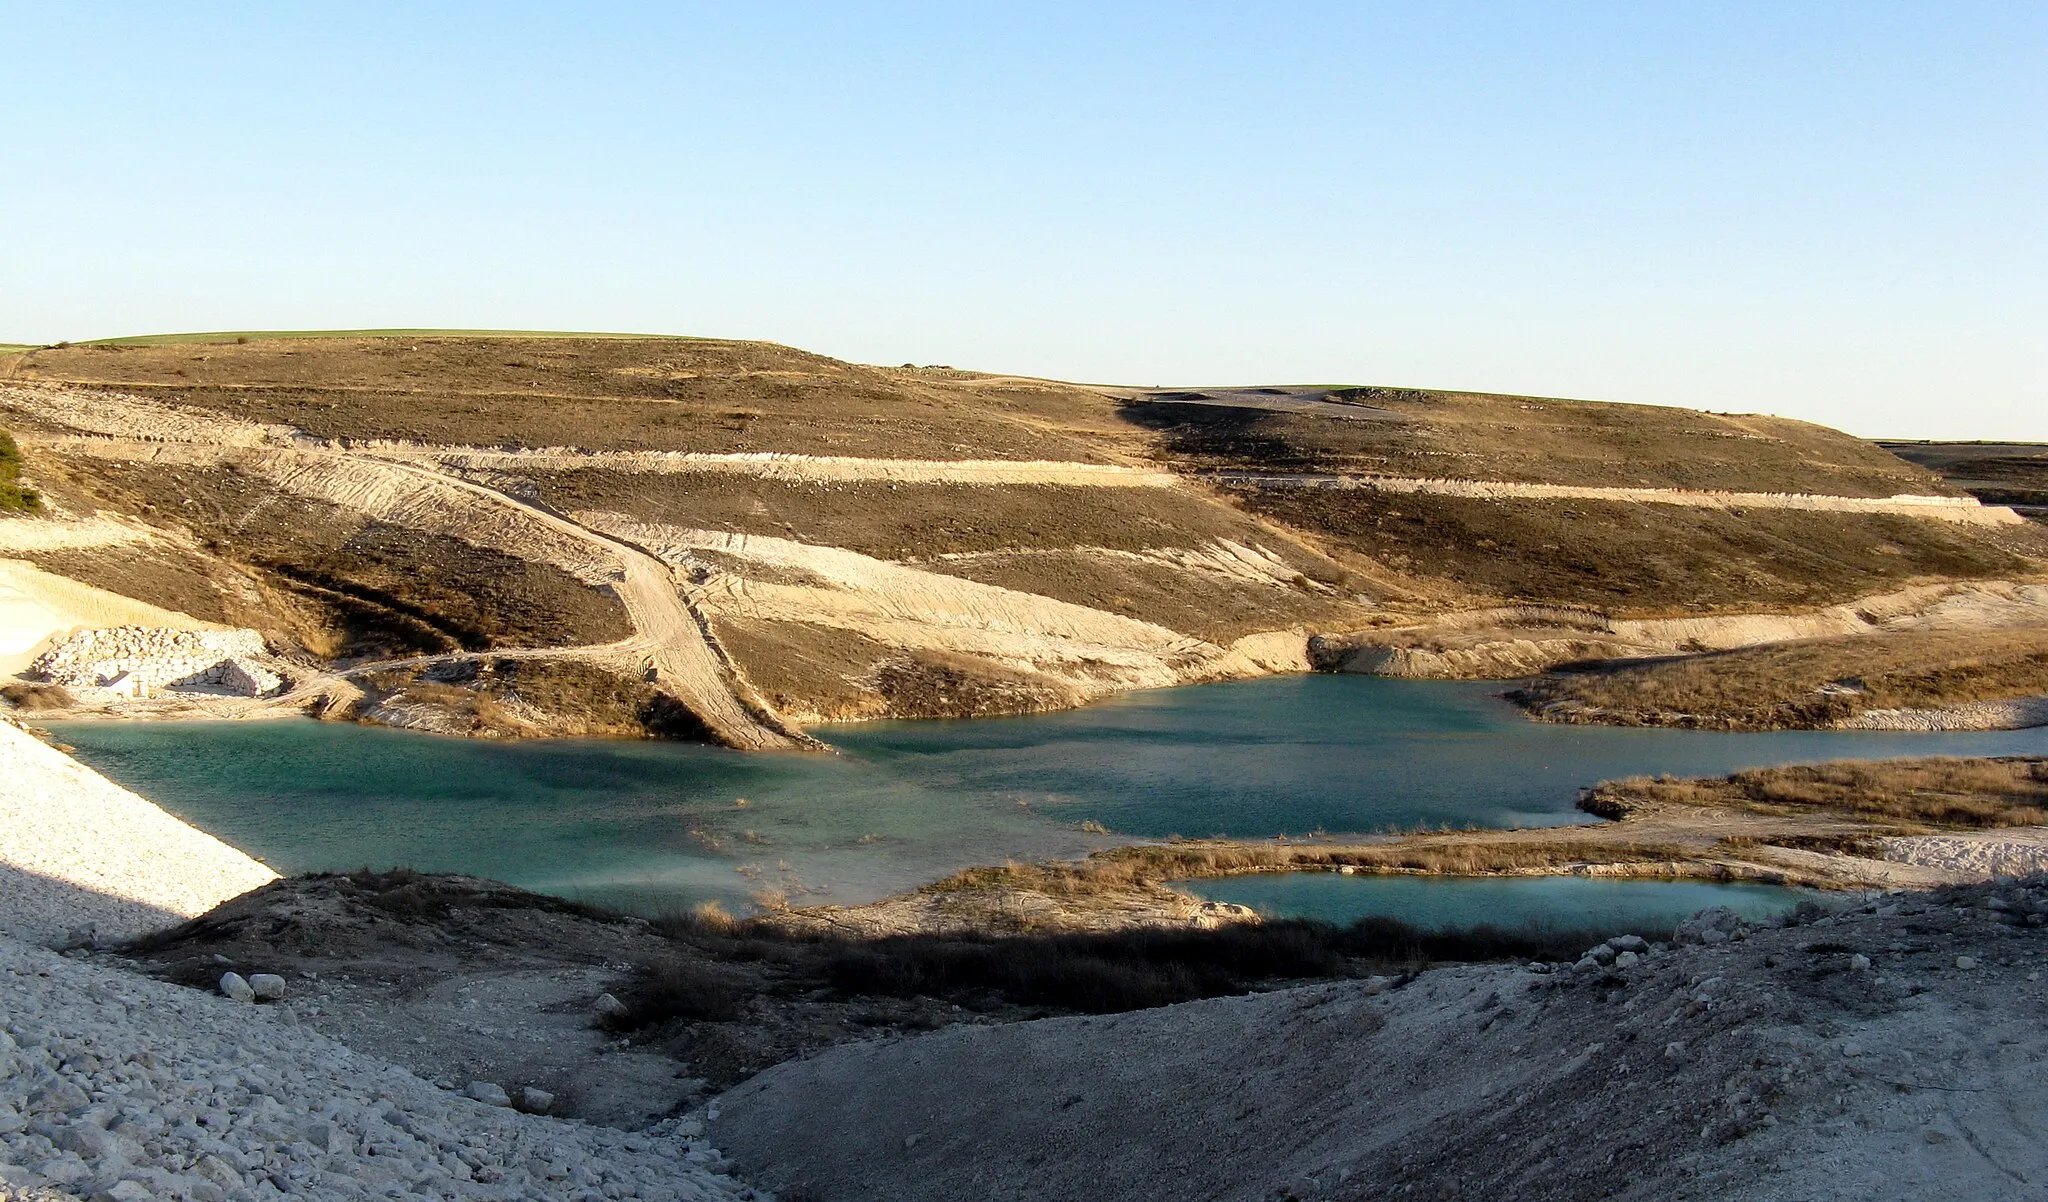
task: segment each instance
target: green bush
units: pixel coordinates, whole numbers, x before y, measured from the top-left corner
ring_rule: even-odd
[[[0,512],[38,512],[42,506],[41,498],[35,490],[21,482],[22,455],[12,436],[5,429],[0,429]]]

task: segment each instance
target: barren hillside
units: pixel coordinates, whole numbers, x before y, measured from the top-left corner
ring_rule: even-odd
[[[698,732],[744,747],[802,744],[796,725],[821,719],[1009,713],[1073,706],[1110,691],[1307,668],[1315,638],[1325,667],[1398,671],[1419,660],[1376,651],[1425,645],[1429,674],[1514,676],[1567,659],[1688,649],[1658,633],[1587,640],[1564,627],[1809,613],[1909,587],[2033,578],[2048,562],[2048,534],[1865,442],[1803,423],[1670,409],[1398,389],[1305,387],[1138,392],[932,368],[858,366],[775,345],[702,339],[400,333],[371,337],[211,336],[41,348],[0,358],[0,423],[15,432],[46,516],[0,522],[0,556],[203,623],[254,628],[303,671],[288,696],[361,717],[468,733]]]

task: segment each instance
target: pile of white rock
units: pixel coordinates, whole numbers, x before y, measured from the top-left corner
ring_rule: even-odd
[[[635,1133],[536,1116],[450,1092],[295,1025],[287,1009],[248,1005],[0,939],[0,1198],[49,1196],[112,1200],[177,1199],[199,1202],[283,1199],[659,1199],[694,1202],[766,1199],[766,1195],[719,1175],[723,1162],[690,1119]]]
[[[269,655],[260,632],[250,629],[198,631],[132,626],[78,632],[38,657],[29,668],[32,676],[71,688],[102,690],[141,698],[166,688],[203,688],[245,696],[265,696],[283,686],[283,678],[264,664]]]

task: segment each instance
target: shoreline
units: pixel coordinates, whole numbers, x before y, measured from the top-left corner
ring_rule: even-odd
[[[1033,933],[1116,930],[1137,926],[1213,926],[1258,918],[1244,907],[1208,901],[1174,888],[1177,882],[1307,870],[1366,876],[1516,877],[1561,876],[1752,883],[1835,891],[1932,888],[2048,869],[2048,826],[2033,809],[2015,811],[2027,824],[1975,826],[1914,816],[1752,803],[1725,796],[1676,801],[1665,795],[1676,786],[1646,779],[1602,784],[1581,794],[1589,822],[1548,827],[1391,835],[1355,841],[1187,840],[1132,843],[1095,852],[1081,859],[972,868],[873,904],[772,909],[756,920],[792,930],[873,936],[934,932]],[[1797,779],[1821,768],[1764,769],[1759,779]],[[1906,773],[1938,761],[1882,761],[1879,766]],[[2044,763],[2036,757],[1981,761],[2023,768]]]
[[[1653,729],[1681,729],[1731,733],[1765,733],[1785,731],[1956,733],[2029,730],[2048,727],[2048,694],[2031,694],[2008,698],[1960,702],[1950,706],[1875,708],[1826,723],[1762,723],[1727,716],[1680,711],[1627,712],[1579,705],[1569,702],[1540,704],[1517,689],[1503,693],[1529,720],[1558,724]]]
[[[1504,678],[1482,677],[1436,678],[1448,683],[1502,686],[1498,693],[1524,720],[1556,724],[1737,733],[1767,733],[1783,731],[1964,733],[2029,730],[2048,727],[2048,693],[1958,703],[1947,706],[1878,708],[1828,722],[1755,722],[1729,716],[1682,711],[1627,712],[1564,702],[1543,702],[1525,692],[1536,677]],[[328,718],[310,708],[311,699],[294,699],[294,704],[268,704],[270,700],[203,695],[149,699],[134,703],[3,710],[15,722],[31,725],[43,722],[265,721],[298,718],[326,722],[340,722],[449,737],[511,742],[540,742],[558,739],[700,742],[708,746],[728,746],[707,740],[668,740],[657,734],[588,733],[527,733],[440,730],[430,723],[405,724],[358,717]],[[807,724],[805,728],[870,725],[881,722],[987,721],[1081,711],[1138,693],[1291,676],[1363,676],[1394,680],[1417,679],[1406,675],[1314,670],[1277,671],[1106,692],[1071,705],[982,715],[905,717],[891,715],[843,717]]]

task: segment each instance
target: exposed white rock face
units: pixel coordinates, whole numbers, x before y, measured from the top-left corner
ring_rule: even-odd
[[[166,688],[201,688],[247,696],[264,696],[280,688],[284,679],[261,662],[269,658],[262,636],[253,629],[202,631],[126,626],[79,632],[37,658],[29,670],[38,677],[66,687],[109,690],[127,696],[147,696]]]
[[[437,1089],[410,1074],[293,1024],[288,1008],[253,1008],[204,993],[69,959],[0,937],[0,1197],[230,1200],[414,1198],[453,1199],[661,1199],[670,1202],[726,1202],[767,1197],[716,1173],[722,1159],[683,1121],[638,1134],[535,1116]]]

